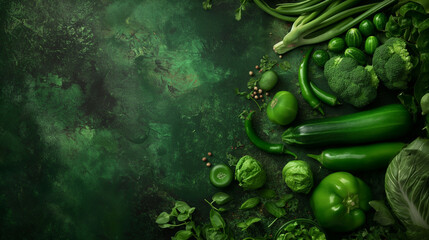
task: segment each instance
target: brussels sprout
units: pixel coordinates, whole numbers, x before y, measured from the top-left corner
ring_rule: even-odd
[[[266,173],[259,161],[255,159],[248,155],[245,155],[239,160],[236,166],[235,173],[235,177],[241,187],[242,187],[246,190],[252,189],[256,189],[261,187],[265,184],[266,180]]]
[[[313,175],[309,165],[305,161],[299,160],[292,160],[285,165],[282,171],[282,174],[286,184],[292,191],[300,193],[305,193],[305,194],[309,193],[313,185]]]

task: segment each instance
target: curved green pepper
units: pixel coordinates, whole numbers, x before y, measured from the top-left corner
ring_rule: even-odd
[[[371,194],[369,186],[360,179],[347,172],[336,172],[325,177],[315,189],[310,199],[310,203],[314,214],[321,227],[336,232],[347,232],[355,230],[365,223],[366,217],[364,212],[370,209],[369,201],[371,200]]]

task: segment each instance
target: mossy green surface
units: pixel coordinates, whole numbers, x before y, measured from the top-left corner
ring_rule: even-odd
[[[245,88],[249,77],[248,73],[266,53],[276,57],[271,48],[286,33],[290,25],[274,20],[254,6],[249,6],[241,21],[234,20],[234,10],[239,6],[237,1],[218,0],[210,11],[204,11],[200,1],[143,0],[14,1],[0,0],[0,239],[169,239],[175,231],[158,228],[155,221],[157,215],[173,206],[175,200],[182,200],[197,208],[196,221],[207,224],[209,207],[202,199],[209,198],[219,190],[209,184],[209,170],[201,160],[210,151],[214,155],[208,159],[213,164],[228,163],[228,156],[237,158],[249,154],[261,161],[267,172],[267,188],[275,189],[279,194],[289,192],[281,176],[281,170],[290,157],[284,156],[272,156],[257,149],[248,141],[239,114],[245,109],[256,109],[253,103],[235,95],[234,88]],[[254,196],[254,192],[244,193],[235,182],[225,191],[234,196],[230,211],[223,215],[238,236],[259,236],[275,231],[281,220],[270,229],[263,228],[274,219],[261,208],[254,212],[235,211],[246,198]],[[286,55],[291,68],[286,71],[279,71],[279,82],[273,91],[284,89],[294,93],[301,107],[297,119],[320,117],[309,108],[299,94],[296,71],[304,53],[300,48]],[[279,141],[284,128],[271,124],[262,112],[255,120],[263,137],[271,141]],[[263,217],[262,223],[244,233],[236,229],[235,224],[247,216]],[[286,216],[310,217],[307,197],[298,195],[300,209]],[[315,176],[315,183],[328,173],[308,159]],[[321,70],[313,68],[315,80],[321,82]],[[301,159],[305,159],[305,151],[293,148]],[[326,109],[327,115],[338,114],[334,108]],[[346,113],[354,110],[346,107],[340,111]]]

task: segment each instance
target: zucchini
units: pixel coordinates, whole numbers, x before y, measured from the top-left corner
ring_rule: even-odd
[[[405,136],[410,133],[413,124],[411,114],[400,104],[389,104],[381,107],[346,115],[336,117],[317,119],[306,122],[296,126],[288,128],[282,135],[282,139],[286,144],[323,146],[324,145],[342,145],[359,144],[398,139]]]
[[[336,38],[331,39],[328,44],[328,50],[338,53],[344,51],[344,50],[346,46],[344,39],[343,39],[339,37],[334,37]]]
[[[366,39],[364,48],[366,53],[372,55],[375,51],[375,49],[379,46],[379,42],[377,38],[374,36],[370,36]]]
[[[355,59],[360,65],[366,65],[367,59],[366,60],[366,55],[359,49],[355,47],[350,47],[346,49],[344,53],[345,56],[348,57]]]
[[[348,30],[345,36],[345,41],[348,47],[354,47],[359,48],[361,45],[363,40],[362,35],[358,29],[356,28],[352,28]]]

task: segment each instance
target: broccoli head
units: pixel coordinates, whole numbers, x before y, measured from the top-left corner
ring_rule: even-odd
[[[358,64],[358,62],[353,58],[337,56],[332,58],[326,62],[324,69],[324,74],[327,80],[329,86],[334,93],[345,102],[357,107],[362,107],[367,105],[375,99],[377,95],[377,90],[379,81],[371,65],[364,67]]]
[[[376,74],[382,82],[388,89],[397,90],[403,90],[407,88],[408,83],[411,79],[411,73],[414,67],[413,60],[406,48],[406,43],[403,39],[399,38],[390,38],[382,45],[377,48],[374,53],[372,62]]]

